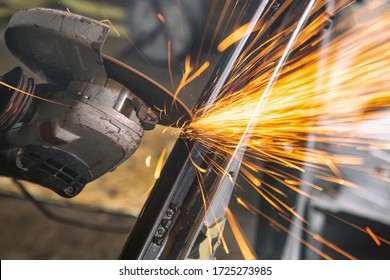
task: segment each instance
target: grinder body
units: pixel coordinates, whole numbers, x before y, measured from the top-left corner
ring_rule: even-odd
[[[38,8],[19,12],[12,17],[5,33],[5,40],[10,51],[29,68],[47,82],[36,86],[33,80],[25,77],[21,68],[16,68],[1,77],[0,93],[0,174],[37,183],[54,191],[64,197],[72,197],[78,194],[86,184],[114,169],[132,155],[139,146],[145,129],[153,129],[158,121],[157,115],[136,95],[129,89],[107,75],[100,52],[110,27],[96,21],[67,12],[49,9]]]

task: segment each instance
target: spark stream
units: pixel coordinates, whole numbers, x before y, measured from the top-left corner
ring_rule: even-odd
[[[317,148],[308,148],[302,145],[314,136],[317,143],[334,144],[356,150],[381,149],[390,149],[390,144],[385,136],[390,130],[389,118],[390,98],[390,81],[387,76],[390,71],[390,11],[372,20],[341,32],[326,48],[317,47],[324,37],[315,39],[323,28],[328,18],[324,13],[306,26],[298,38],[293,48],[294,53],[277,76],[278,80],[274,83],[264,99],[260,111],[255,117],[255,121],[245,148],[248,156],[266,162],[272,162],[304,172],[307,166],[323,172],[326,168],[332,174],[322,175],[325,181],[336,181],[347,186],[352,187],[346,180],[342,180],[338,166],[356,166],[364,164],[364,159],[348,154],[332,154]],[[274,70],[273,67],[282,56],[286,33],[282,36],[277,35],[257,51],[249,52],[238,60],[235,74],[222,90],[221,98],[210,107],[200,109],[195,115],[194,120],[183,129],[183,137],[197,140],[214,152],[222,156],[232,156],[232,152],[238,145],[245,132],[259,101],[262,97]],[[243,174],[256,188],[262,183],[251,176],[250,172],[264,172],[284,182],[287,187],[295,189],[297,179],[286,175],[276,174],[275,170],[266,170],[249,163],[243,165],[248,171]],[[231,90],[237,84],[245,85],[239,90]],[[241,67],[244,61],[248,66]]]
[[[122,267],[124,268],[119,269],[119,275],[122,276],[130,275],[131,276],[143,276],[141,275],[150,276],[170,276],[191,275],[195,275],[199,276],[203,275],[203,269],[184,269],[180,270],[177,266],[173,266],[175,267],[169,269],[160,267],[158,268],[147,268],[141,267],[129,268],[126,266]]]
[[[358,156],[358,151],[390,150],[389,136],[390,126],[390,82],[388,78],[390,71],[390,11],[383,9],[383,0],[370,1],[367,9],[360,11],[363,15],[367,13],[380,14],[372,19],[351,26],[348,18],[339,21],[334,32],[322,33],[329,19],[329,11],[320,12],[328,0],[318,0],[312,9],[311,16],[318,15],[307,24],[294,42],[289,56],[280,72],[276,67],[285,55],[286,46],[297,25],[293,22],[286,24],[287,28],[258,47],[245,50],[236,63],[230,79],[223,87],[216,102],[195,112],[193,120],[183,128],[182,137],[199,142],[220,157],[228,159],[234,156],[234,151],[238,148],[246,152],[246,159],[242,162],[241,175],[256,191],[260,196],[277,210],[282,218],[291,223],[291,215],[306,223],[305,219],[291,206],[284,202],[291,190],[312,199],[327,192],[332,196],[331,190],[326,189],[329,182],[345,187],[359,189],[359,185],[342,177],[344,168],[366,172],[368,176],[375,175],[375,170],[365,166],[365,158]],[[316,234],[315,239],[350,259],[354,257]],[[295,169],[301,172],[315,171],[315,180],[305,181],[303,175],[294,175],[283,167]],[[272,23],[263,19],[256,29],[255,39],[262,39],[262,32]],[[340,0],[330,14],[336,13],[352,2]],[[331,258],[291,233],[306,246],[326,259]],[[279,183],[277,187],[258,177],[259,172]],[[339,148],[337,153],[332,153],[326,148],[333,145]],[[242,202],[244,207],[261,215],[257,210]],[[289,229],[279,225],[276,229],[290,233]],[[226,172],[219,166],[215,166],[215,171]],[[316,145],[308,146],[304,144],[314,141]],[[266,166],[257,161],[271,163]],[[243,136],[247,139],[241,147]],[[292,1],[286,1],[283,8]],[[363,18],[358,13],[356,18]],[[387,176],[384,181],[390,181]],[[308,186],[303,190],[302,185]]]

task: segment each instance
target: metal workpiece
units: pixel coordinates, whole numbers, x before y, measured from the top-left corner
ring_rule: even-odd
[[[224,227],[226,218],[226,211],[232,195],[235,182],[235,178],[229,174],[238,174],[238,168],[233,172],[229,172],[224,175],[217,173],[214,165],[220,166],[228,168],[225,162],[214,156],[209,152],[206,157],[201,166],[207,170],[204,174],[197,170],[197,177],[194,182],[184,201],[182,210],[176,224],[172,228],[169,239],[161,255],[163,259],[213,259],[219,244]],[[209,244],[212,244],[211,251]]]
[[[183,244],[181,240],[176,240],[173,229],[179,227],[186,231],[196,227],[194,219],[187,219],[183,225],[177,222],[182,220],[185,215],[192,215],[199,216],[198,209],[185,206],[195,205],[189,202],[192,201],[199,207],[197,200],[200,196],[200,189],[198,185],[198,171],[194,164],[207,168],[203,162],[207,154],[207,150],[203,148],[197,143],[188,142],[180,138],[176,143],[151,193],[148,198],[130,235],[120,257],[122,259],[173,259],[180,258],[170,254],[169,248],[174,245],[175,239],[180,251]],[[181,254],[183,252],[174,252]]]
[[[238,161],[230,167],[230,172],[223,175],[216,173],[214,165],[229,167],[226,163],[198,143],[179,139],[173,149],[162,172],[146,202],[121,254],[120,259],[177,259],[200,258],[212,259],[219,244],[220,235],[225,223],[226,208],[232,195],[234,183],[240,165]],[[213,250],[209,251],[209,238],[215,246]],[[202,173],[199,168],[203,169]]]

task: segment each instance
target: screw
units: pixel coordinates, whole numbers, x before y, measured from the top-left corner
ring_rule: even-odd
[[[156,237],[162,237],[165,232],[165,228],[161,226],[157,229],[156,233]]]
[[[69,196],[73,196],[74,195],[76,190],[75,189],[74,187],[70,186],[64,189],[65,194]]]
[[[16,161],[16,166],[20,169],[26,171],[28,171],[28,161],[24,158],[17,158]]]
[[[26,168],[27,166],[27,161],[24,159],[20,159],[19,163],[21,167],[22,168]]]
[[[166,213],[166,217],[168,218],[172,218],[173,216],[173,212],[174,214],[173,210],[168,210]]]

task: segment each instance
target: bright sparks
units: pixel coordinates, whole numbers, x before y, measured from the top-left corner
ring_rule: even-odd
[[[217,49],[219,52],[223,52],[224,51],[229,47],[243,38],[246,33],[248,28],[250,24],[248,23],[242,26],[237,29],[223,40],[217,47]]]
[[[194,80],[198,77],[205,71],[206,71],[210,64],[208,61],[204,62],[199,69],[198,69],[191,75],[190,75],[194,69],[191,65],[191,60],[190,56],[186,56],[183,76],[174,94],[174,99],[175,101],[177,97],[180,92],[183,88]]]
[[[164,17],[161,13],[157,13],[156,16],[161,23],[166,24],[166,21]]]
[[[233,214],[229,208],[228,209],[227,207],[226,212],[227,219],[232,229],[232,231],[241,251],[242,254],[246,260],[254,260],[258,259],[254,251],[243,232],[236,218]]]
[[[151,164],[151,156],[150,155],[146,157],[148,158],[145,159],[145,164],[147,168],[150,168]]]
[[[0,85],[4,86],[10,89],[18,92],[32,97],[40,100],[48,102],[59,105],[67,105],[65,104],[48,99],[38,96],[34,95],[30,93],[17,88],[10,85],[2,81],[0,81]],[[2,94],[6,94],[8,93],[4,93]]]
[[[160,155],[160,156],[158,160],[154,175],[154,178],[157,179],[160,177],[161,172],[163,165],[165,157],[166,151],[166,149],[164,148]]]
[[[309,24],[301,33],[293,48],[293,54],[278,75],[278,79],[265,99],[260,113],[255,116],[255,124],[247,146],[243,147],[249,156],[267,162],[274,162],[304,172],[302,164],[331,172],[319,175],[324,180],[352,187],[357,186],[341,178],[339,167],[343,165],[362,165],[365,159],[346,154],[331,154],[323,150],[306,148],[302,143],[314,135],[317,143],[331,143],[355,149],[390,148],[383,140],[390,128],[389,119],[390,113],[385,110],[390,104],[390,81],[388,77],[390,70],[390,12],[383,15],[346,31],[333,40],[328,47],[322,49],[319,43],[326,38],[313,39],[325,25],[327,18],[325,13]],[[226,85],[219,100],[205,112],[203,107],[196,113],[195,118],[184,130],[185,137],[198,140],[211,150],[222,155],[230,153],[238,144],[269,81],[273,68],[283,53],[284,37],[277,36],[271,43],[247,54],[239,60],[236,73]],[[248,170],[265,172],[285,181],[284,185],[293,186],[287,182],[295,180],[287,175],[274,174],[269,170],[246,166]],[[236,84],[244,85],[239,91],[231,91]],[[258,187],[262,183],[247,177]]]
[[[302,173],[314,169],[316,181],[335,183],[345,188],[360,189],[358,185],[343,178],[343,167],[359,169],[366,161],[352,151],[389,150],[390,112],[390,81],[388,77],[390,72],[390,12],[386,11],[370,20],[350,26],[345,18],[340,21],[334,33],[322,32],[329,24],[332,15],[349,5],[351,1],[337,1],[333,11],[323,11],[327,1],[319,0],[312,6],[311,15],[317,14],[302,30],[293,45],[289,56],[280,71],[276,71],[297,24],[292,22],[286,29],[272,36],[259,46],[253,43],[238,59],[230,79],[224,86],[217,101],[198,110],[195,114],[194,120],[183,129],[183,137],[199,141],[212,152],[227,159],[233,156],[237,147],[246,151],[247,158],[242,164],[241,174],[254,189],[282,215],[289,213],[305,223],[307,222],[290,206],[284,203],[279,197],[287,195],[284,189],[278,189],[254,175],[260,173],[265,174],[285,187],[311,199],[317,199],[299,187],[303,184],[319,192],[324,191],[322,187],[273,165],[266,166],[254,164],[253,159],[294,169]],[[246,31],[246,24],[221,42],[218,48],[221,52],[238,41]],[[318,235],[314,235],[314,239],[350,259],[356,258]],[[261,23],[252,35],[255,39],[264,41],[262,32],[270,25],[274,18]],[[343,152],[335,153],[327,151],[329,144],[343,148]],[[367,232],[379,246],[379,238],[367,227]],[[368,9],[380,9],[380,1],[373,1]],[[325,258],[330,257],[300,241]],[[314,140],[316,144],[312,147],[304,145]],[[259,100],[264,102],[258,111]],[[281,12],[287,7],[280,7]]]
[[[379,239],[374,233],[371,229],[370,227],[366,227],[365,229],[367,232],[372,238],[376,244],[377,246],[381,246],[381,241]]]

